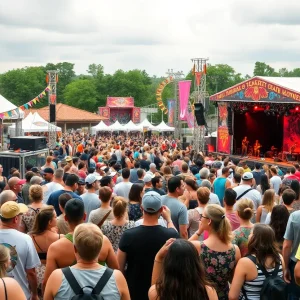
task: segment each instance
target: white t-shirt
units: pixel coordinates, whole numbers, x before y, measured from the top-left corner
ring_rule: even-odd
[[[31,238],[31,237],[14,229],[0,229],[0,244],[6,246],[10,251],[11,260],[11,264],[8,271],[8,276],[14,278],[20,285],[25,294],[27,300],[29,299],[31,294],[29,289],[29,285],[26,272],[24,271],[26,270],[34,268],[40,265],[40,260]]]
[[[277,175],[273,176],[270,180],[271,185],[272,184],[273,189],[274,189],[276,194],[278,195],[278,193],[280,186],[282,182],[281,178],[278,176]]]
[[[114,188],[114,193],[118,196],[124,197],[124,198],[128,200],[129,191],[130,191],[132,184],[131,182],[119,182]]]
[[[208,204],[216,204],[221,205],[219,200],[218,195],[215,195],[217,194],[211,192],[209,198],[209,200]]]
[[[160,216],[158,220],[158,225],[160,225],[164,227],[167,227],[167,222]],[[143,225],[144,219],[140,219],[135,222],[135,227],[137,227],[141,225]]]
[[[43,203],[46,204],[50,195],[54,192],[59,190],[63,190],[65,188],[60,184],[55,182],[51,182],[42,186],[43,192]]]
[[[255,212],[257,209],[261,204],[261,195],[257,190],[253,189],[252,189],[244,195],[244,196],[240,199],[245,198],[249,199],[253,201]],[[238,186],[233,188],[233,190],[235,190],[237,194],[237,198],[243,193],[247,190],[251,188],[250,186],[245,184],[242,184]],[[236,207],[236,203],[235,206],[233,207]]]

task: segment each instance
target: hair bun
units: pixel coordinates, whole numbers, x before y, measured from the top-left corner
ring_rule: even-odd
[[[252,212],[252,209],[248,207],[249,208],[245,208],[244,211],[245,212],[249,211]]]

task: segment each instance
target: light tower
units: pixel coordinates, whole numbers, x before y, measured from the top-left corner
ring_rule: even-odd
[[[193,70],[195,74],[194,86],[196,91],[195,96],[195,104],[198,103],[202,103],[204,109],[208,109],[205,106],[205,97],[207,96],[206,89],[206,62],[210,59],[206,58],[192,58],[192,63],[193,61],[194,66]],[[204,153],[205,147],[205,132],[206,130],[205,126],[198,126],[197,123],[196,118],[194,121],[194,132],[193,134],[194,148],[196,152],[197,153],[201,151]],[[198,80],[197,78],[197,74],[199,75]],[[199,76],[200,78],[200,83],[199,80]]]

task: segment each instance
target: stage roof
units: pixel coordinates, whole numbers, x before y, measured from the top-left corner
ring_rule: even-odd
[[[209,100],[216,101],[225,101],[248,102],[254,102],[285,103],[294,103],[292,104],[300,103],[300,77],[269,77],[257,76],[252,78],[222,91],[211,96]]]

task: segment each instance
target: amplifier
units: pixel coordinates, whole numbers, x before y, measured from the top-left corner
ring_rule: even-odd
[[[45,137],[26,136],[22,136],[20,137],[14,137],[10,138],[10,150],[15,150],[20,149],[24,150],[33,151],[41,150],[47,148],[47,142]]]

